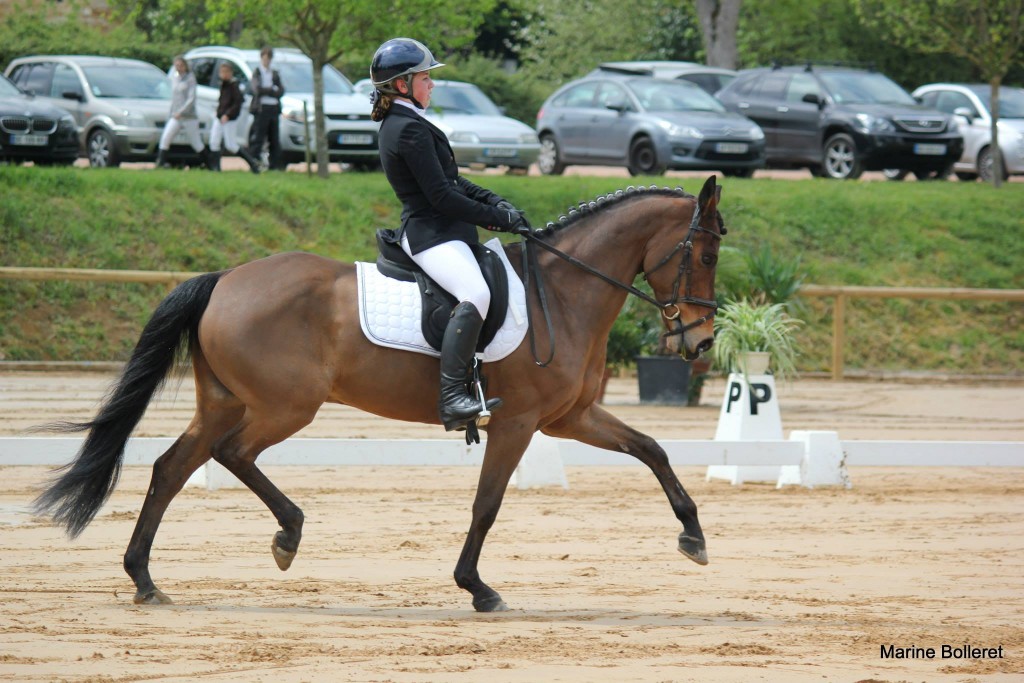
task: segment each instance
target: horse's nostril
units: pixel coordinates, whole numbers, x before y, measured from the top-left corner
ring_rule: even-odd
[[[696,349],[699,355],[709,350],[712,346],[714,341],[713,338],[707,338],[699,343]]]

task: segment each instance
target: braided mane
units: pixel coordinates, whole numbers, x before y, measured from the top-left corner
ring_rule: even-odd
[[[560,216],[557,221],[548,222],[545,227],[534,232],[537,237],[547,237],[572,225],[585,218],[627,201],[641,197],[656,195],[693,199],[697,197],[684,191],[682,187],[670,188],[651,185],[637,187],[631,186],[608,193],[589,201],[581,201],[575,206],[568,207],[566,213]]]

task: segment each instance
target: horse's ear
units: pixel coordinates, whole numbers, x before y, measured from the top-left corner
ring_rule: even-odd
[[[698,206],[702,215],[714,215],[717,210],[717,205],[721,190],[717,183],[716,175],[711,175],[704,184],[698,198]]]

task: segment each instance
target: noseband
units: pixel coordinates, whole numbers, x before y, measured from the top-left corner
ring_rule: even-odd
[[[674,329],[664,333],[663,337],[682,335],[689,330],[702,325],[713,318],[718,307],[717,301],[692,296],[691,289],[693,238],[700,232],[706,233],[721,241],[721,234],[698,225],[702,214],[698,205],[694,211],[689,230],[683,240],[649,271],[644,271],[645,282],[654,273],[667,264],[679,253],[683,253],[673,286],[672,298],[666,301],[660,301],[632,285],[620,281],[561,251],[530,233],[523,233],[523,262],[524,284],[528,300],[531,271],[536,275],[538,295],[548,331],[551,346],[549,357],[543,362],[538,358],[529,304],[527,299],[527,313],[531,350],[536,364],[544,368],[553,360],[555,352],[555,341],[543,282],[532,245],[536,245],[594,276],[658,308],[666,320],[675,323]],[[680,304],[690,304],[712,309],[709,313],[687,324],[682,323]],[[682,285],[683,295],[678,294]]]

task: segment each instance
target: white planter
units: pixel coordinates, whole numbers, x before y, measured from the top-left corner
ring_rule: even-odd
[[[771,356],[771,352],[745,352],[740,357],[738,370],[746,375],[761,375],[766,374],[770,364]]]

